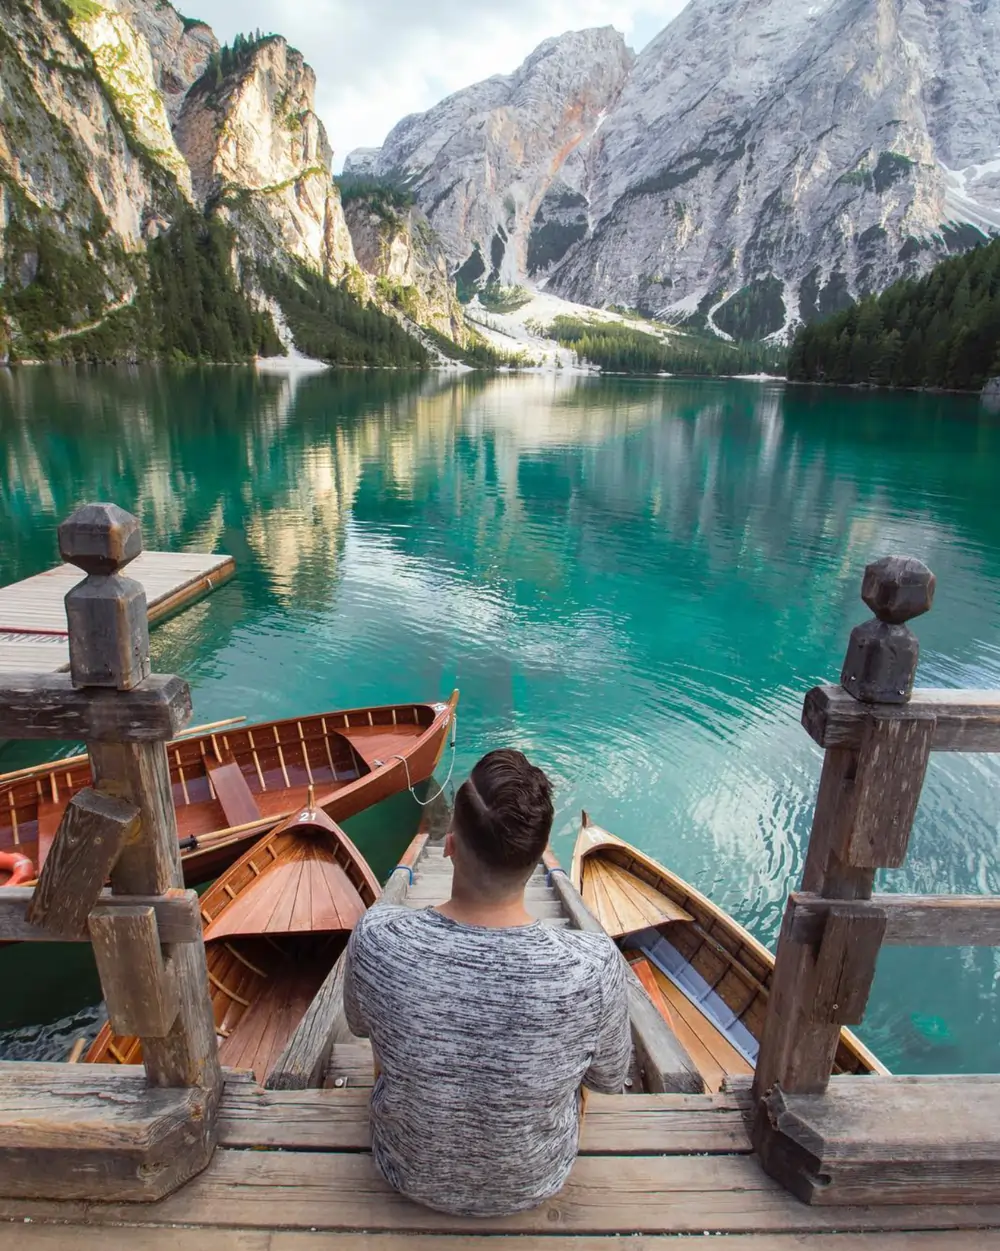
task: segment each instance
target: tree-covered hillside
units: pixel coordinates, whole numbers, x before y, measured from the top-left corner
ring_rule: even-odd
[[[762,342],[731,343],[712,336],[677,332],[664,339],[658,335],[624,323],[558,316],[545,333],[563,346],[574,349],[580,358],[600,366],[604,371],[643,374],[666,372],[676,374],[706,376],[783,372],[785,363],[784,349]]]
[[[898,282],[880,296],[869,298],[823,322],[801,328],[790,350],[788,376],[795,381],[854,383],[899,387],[932,387],[979,390],[989,376],[1000,373],[1000,239],[944,262],[923,279]]]

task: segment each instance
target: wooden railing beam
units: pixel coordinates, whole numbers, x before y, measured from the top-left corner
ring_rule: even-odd
[[[1000,897],[875,895],[870,900],[836,901],[805,892],[794,892],[790,898],[793,914],[790,933],[793,941],[811,944],[820,943],[827,916],[833,906],[860,916],[879,915],[885,918],[884,945],[905,946],[1000,946]]]
[[[162,895],[113,895],[105,889],[97,898],[96,905],[105,910],[118,908],[151,907],[154,911],[161,940],[165,943],[199,943],[204,939],[197,893],[189,890],[174,890]],[[6,887],[0,891],[0,942],[61,942],[68,941],[89,942],[89,930],[68,938],[27,922],[27,911],[34,892],[33,887]]]
[[[935,725],[930,744],[932,751],[1000,752],[1000,691],[917,688],[908,703],[894,706],[862,704],[838,686],[816,686],[806,694],[801,721],[804,727],[816,743],[823,748],[860,749],[866,728],[874,713],[882,720],[890,719],[905,722],[933,717]]]

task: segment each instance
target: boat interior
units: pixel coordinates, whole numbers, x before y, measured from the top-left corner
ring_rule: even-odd
[[[303,812],[260,841],[206,891],[201,901],[211,999],[222,1064],[251,1072],[263,1082],[343,949],[354,926],[379,893],[378,883],[349,839],[321,812]],[[107,1024],[86,1056],[89,1062],[141,1063],[141,1044],[139,1038],[114,1036]]]
[[[436,714],[430,705],[416,704],[350,711],[237,728],[170,743],[168,753],[179,837],[183,840],[281,817],[305,803],[311,785],[322,803],[397,756],[408,753],[431,725]],[[41,870],[69,798],[92,781],[88,762],[84,759],[15,780],[0,787],[0,851],[17,850],[30,857]],[[0,873],[0,886],[7,875]]]
[[[633,849],[617,841],[583,852],[580,861],[581,892],[585,903],[617,942],[653,1000],[701,1072],[707,1090],[719,1092],[728,1076],[753,1074],[765,1017],[773,964],[772,956],[733,920],[678,878],[632,853]],[[867,1072],[870,1068],[842,1040],[836,1056],[837,1072]]]

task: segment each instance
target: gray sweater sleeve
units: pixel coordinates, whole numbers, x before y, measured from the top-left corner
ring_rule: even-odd
[[[601,1016],[597,1044],[591,1063],[583,1079],[583,1085],[597,1093],[621,1093],[630,1067],[632,1050],[630,1021],[628,1008],[625,966],[617,950],[612,947],[602,980],[602,999]]]

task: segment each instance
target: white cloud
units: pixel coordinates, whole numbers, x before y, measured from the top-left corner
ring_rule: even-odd
[[[542,39],[574,29],[613,24],[633,47],[640,48],[683,8],[687,0],[508,0],[502,3],[471,0],[368,0],[368,4],[352,0],[174,0],[192,16],[208,21],[223,42],[240,32],[254,29],[281,34],[302,51],[317,73],[317,106],[336,152],[336,168],[352,147],[380,145],[389,129],[405,114],[424,110],[449,93],[494,74],[511,72]]]

